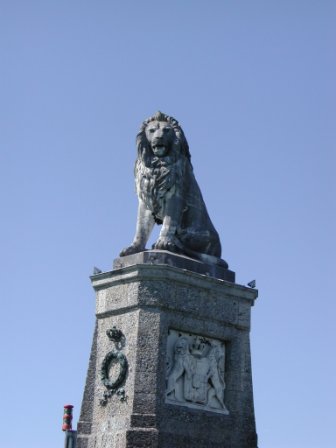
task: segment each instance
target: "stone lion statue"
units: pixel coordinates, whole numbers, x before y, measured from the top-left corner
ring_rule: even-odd
[[[188,144],[182,129],[177,120],[159,111],[155,115],[144,121],[136,139],[138,155],[135,166],[135,172],[136,188],[139,201],[135,236],[132,244],[121,252],[120,257],[144,251],[151,232],[155,223],[162,225],[159,237],[153,248],[187,255],[201,260],[208,263],[215,263],[227,267],[226,261],[220,259],[221,255],[221,246],[218,234],[209,217],[201,192],[194,176]]]

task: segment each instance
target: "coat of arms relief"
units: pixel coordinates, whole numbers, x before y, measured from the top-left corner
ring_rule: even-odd
[[[170,329],[167,342],[167,377],[166,400],[169,403],[179,404],[195,408],[201,408],[225,414],[230,414],[224,403],[225,379],[225,345],[222,341],[193,334]]]

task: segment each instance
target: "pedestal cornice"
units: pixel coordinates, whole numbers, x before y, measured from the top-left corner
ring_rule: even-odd
[[[253,303],[258,296],[258,290],[224,280],[193,272],[186,269],[178,268],[174,266],[162,265],[140,264],[134,265],[101,273],[90,277],[93,288],[97,291],[101,290],[113,285],[131,283],[146,280],[172,280],[177,283],[206,289],[210,288],[228,296],[233,295],[237,298],[243,299]]]

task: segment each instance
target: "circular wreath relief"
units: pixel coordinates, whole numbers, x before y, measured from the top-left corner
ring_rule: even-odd
[[[111,351],[105,357],[102,363],[101,370],[101,379],[106,388],[115,391],[122,385],[126,378],[128,367],[128,363],[124,353]],[[115,361],[119,363],[120,367],[120,372],[116,380],[112,381],[109,377],[109,372],[111,365]]]

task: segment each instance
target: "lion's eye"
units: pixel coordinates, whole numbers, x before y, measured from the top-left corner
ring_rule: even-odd
[[[150,128],[149,131],[150,133],[154,133],[155,131],[155,129],[154,128]]]
[[[165,132],[167,132],[171,130],[169,129],[171,128],[167,127],[162,130]]]

